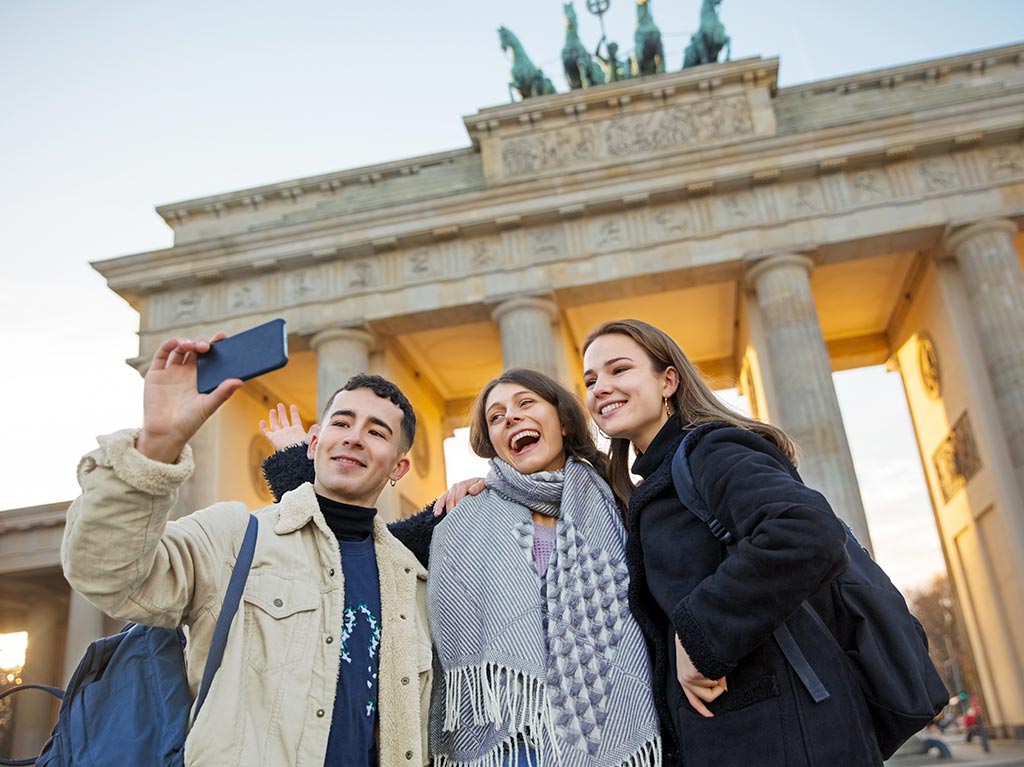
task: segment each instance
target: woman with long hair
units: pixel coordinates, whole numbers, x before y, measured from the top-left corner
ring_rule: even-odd
[[[431,710],[431,750],[438,765],[560,764],[569,767],[647,766],[661,764],[661,750],[644,639],[629,607],[624,531],[617,505],[603,476],[606,462],[593,441],[584,410],[577,399],[549,376],[530,370],[512,368],[489,383],[477,397],[471,413],[470,442],[474,451],[492,464],[484,492],[463,503],[434,529],[428,586],[431,632],[440,669]]]
[[[665,332],[638,320],[622,320],[601,324],[590,332],[583,345],[587,408],[598,427],[611,438],[609,477],[616,494],[628,499],[625,517],[631,605],[652,649],[655,699],[666,743],[666,762],[678,765],[821,765],[851,767],[882,764],[863,698],[839,648],[799,607],[807,599],[813,604],[826,585],[847,566],[846,529],[821,494],[803,485],[788,469],[796,457],[796,446],[782,430],[732,412],[716,398],[677,344]],[[738,541],[731,552],[677,496],[671,473],[672,458],[686,434],[698,429],[687,457],[696,488],[712,513]],[[795,675],[772,636],[784,622],[831,695],[816,704]],[[643,478],[635,488],[629,473]],[[630,466],[631,447],[637,456]]]

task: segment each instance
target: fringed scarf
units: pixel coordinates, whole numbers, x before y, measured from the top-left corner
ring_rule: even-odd
[[[436,767],[500,767],[523,748],[534,749],[539,767],[660,767],[661,747],[647,654],[640,630],[629,610],[623,526],[609,488],[590,465],[569,459],[563,470],[524,475],[495,458],[482,495],[468,499],[434,529],[428,582],[430,626],[439,665],[431,707],[431,749]],[[531,511],[558,518],[556,546],[543,579],[538,579],[532,556],[534,526]]]

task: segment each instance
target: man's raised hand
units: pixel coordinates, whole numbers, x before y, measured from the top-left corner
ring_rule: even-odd
[[[226,379],[212,392],[205,394],[197,392],[196,355],[209,351],[211,343],[226,337],[222,332],[210,339],[200,337],[193,339],[176,338],[165,341],[157,351],[144,380],[144,409],[143,426],[136,441],[136,449],[151,459],[167,463],[175,463],[188,442],[205,422],[243,383],[238,379]]]

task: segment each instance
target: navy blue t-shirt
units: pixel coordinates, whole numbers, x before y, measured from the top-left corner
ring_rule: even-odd
[[[339,539],[344,585],[344,615],[340,633],[341,660],[325,767],[375,767],[378,763],[375,733],[377,720],[379,651],[381,639],[381,612],[378,567],[372,538],[369,534],[375,510],[337,504],[328,499],[320,498],[326,520]],[[345,540],[356,537],[361,532],[366,536],[358,540]]]

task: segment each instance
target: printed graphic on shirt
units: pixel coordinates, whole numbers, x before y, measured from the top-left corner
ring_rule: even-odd
[[[355,641],[366,647],[365,659],[369,661],[366,667],[366,685],[369,696],[365,710],[366,716],[371,717],[376,713],[377,664],[375,661],[380,644],[381,634],[380,620],[363,601],[355,606],[349,606],[345,608],[341,639],[341,660],[349,664],[353,663],[349,642],[355,634]],[[353,653],[362,656],[358,649]]]

